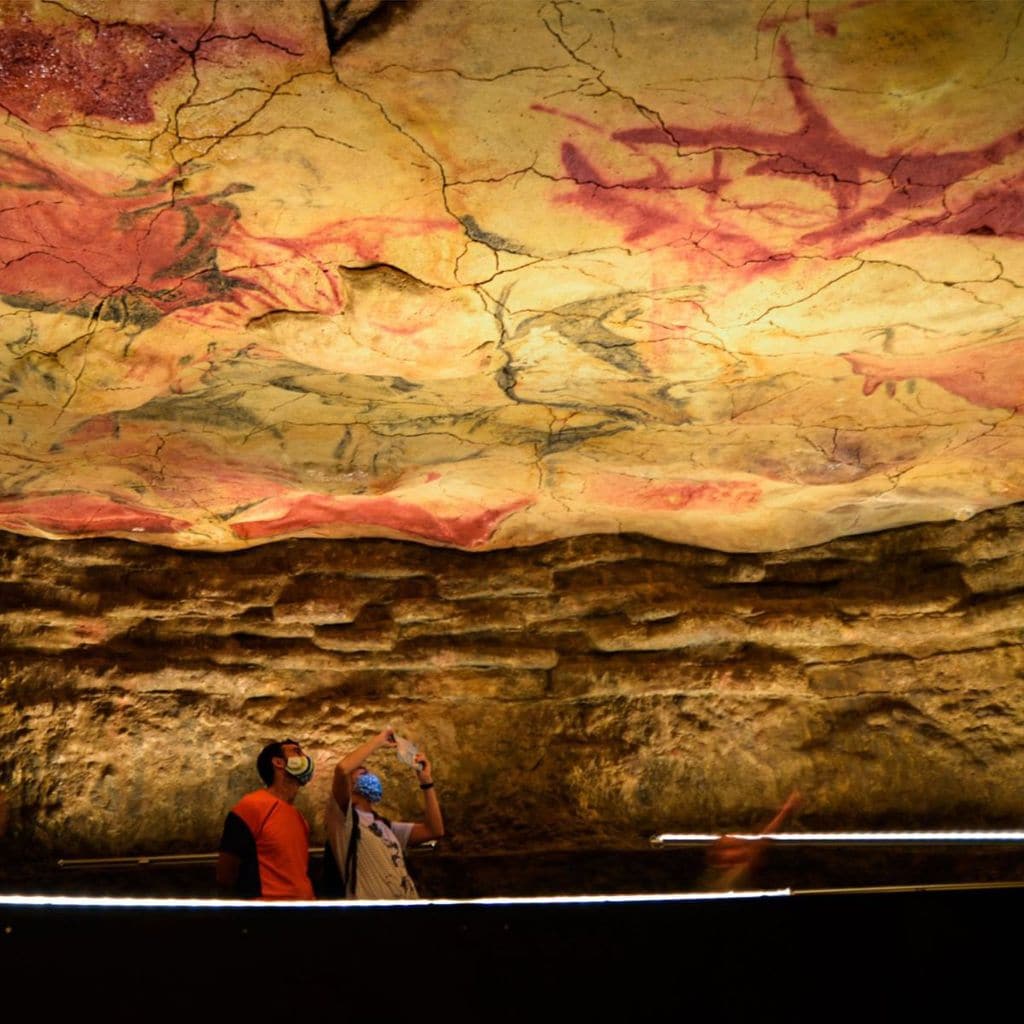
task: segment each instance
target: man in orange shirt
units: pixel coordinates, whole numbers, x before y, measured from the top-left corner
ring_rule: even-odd
[[[266,787],[247,794],[227,814],[221,840],[217,868],[218,887],[237,897],[277,900],[313,899],[314,895],[308,872],[308,823],[293,804],[299,790],[313,775],[313,761],[293,739],[268,744],[257,757],[257,770]]]

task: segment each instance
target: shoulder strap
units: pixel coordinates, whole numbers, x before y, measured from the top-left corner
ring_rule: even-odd
[[[346,897],[356,895],[358,857],[358,845],[361,828],[358,812],[350,801],[348,812],[352,817],[352,824],[348,846],[345,855],[345,862],[343,872]]]

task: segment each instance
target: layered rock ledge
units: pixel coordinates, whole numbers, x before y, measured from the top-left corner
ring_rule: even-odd
[[[446,848],[462,855],[548,849],[637,849],[657,830],[750,828],[767,817],[793,787],[805,793],[800,827],[966,827],[1020,824],[1024,735],[1024,511],[1019,507],[952,524],[901,529],[782,554],[726,555],[635,537],[588,537],[517,551],[468,555],[397,542],[289,542],[231,554],[188,554],[117,541],[58,543],[0,535],[3,786],[11,801],[10,862],[90,854],[154,853],[213,849],[225,809],[256,781],[251,761],[262,742],[287,734],[299,737],[318,759],[318,774],[299,800],[318,830],[329,774],[338,755],[385,722],[416,738],[434,755],[451,833]],[[380,762],[395,812],[414,811],[418,796],[396,760]]]

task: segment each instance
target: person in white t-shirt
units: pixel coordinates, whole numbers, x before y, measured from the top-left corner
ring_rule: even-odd
[[[418,892],[404,865],[406,847],[439,838],[444,835],[444,825],[428,759],[422,752],[416,754],[413,763],[424,801],[424,820],[419,822],[391,822],[376,812],[374,806],[382,800],[383,790],[379,777],[364,766],[364,762],[381,747],[396,746],[396,737],[390,727],[385,729],[340,760],[335,769],[326,820],[328,842],[325,857],[325,894],[352,899],[418,899]]]

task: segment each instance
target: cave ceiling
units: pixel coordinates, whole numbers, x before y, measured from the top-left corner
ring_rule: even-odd
[[[1019,2],[761,2],[424,0],[402,4],[172,0],[0,3],[0,529],[43,538],[117,536],[188,549],[226,550],[294,537],[389,537],[472,550],[530,545],[579,534],[631,532],[728,551],[769,551],[912,523],[959,518],[1024,500],[1024,111],[1024,8]]]

